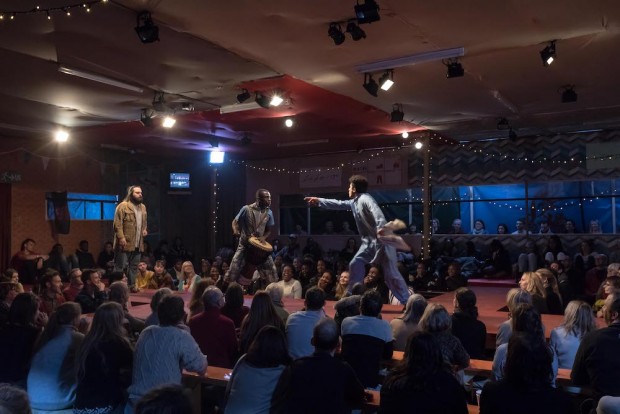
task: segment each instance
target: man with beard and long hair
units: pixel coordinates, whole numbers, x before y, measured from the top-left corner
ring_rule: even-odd
[[[144,250],[144,245],[143,240],[147,233],[147,215],[146,208],[143,202],[142,190],[140,186],[131,186],[128,190],[126,197],[116,208],[113,224],[114,232],[114,237],[115,263],[114,270],[126,273],[129,279],[129,286],[132,291],[136,291],[136,282],[137,268],[141,258],[141,254]]]
[[[252,282],[241,274],[245,270],[248,253],[248,249],[250,249],[250,238],[254,237],[263,241],[269,236],[271,227],[275,225],[273,215],[270,209],[271,203],[271,196],[269,191],[265,189],[260,189],[256,191],[256,202],[242,207],[232,223],[233,234],[239,237],[239,244],[231,262],[230,267],[226,275],[227,280],[236,282],[244,286],[248,286]],[[257,260],[261,263],[253,263],[262,275],[267,279],[268,283],[277,281],[277,271],[270,254],[266,254],[264,259]]]

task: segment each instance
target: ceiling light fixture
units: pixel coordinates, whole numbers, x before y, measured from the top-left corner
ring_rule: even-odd
[[[402,105],[397,103],[393,105],[393,109],[391,113],[390,121],[393,122],[402,122],[404,118],[404,113],[402,109]]]
[[[387,70],[379,79],[379,84],[381,89],[385,91],[387,91],[394,85],[393,76],[393,70]]]
[[[373,78],[371,73],[365,73],[364,76],[364,81],[363,86],[366,91],[373,96],[376,97],[378,96],[378,92],[379,86]]]
[[[238,104],[227,105],[220,107],[220,114],[239,112],[261,108],[261,106],[255,101]]]
[[[154,23],[151,16],[150,12],[146,11],[141,11],[137,16],[137,26],[134,28],[139,38],[142,43],[152,43],[159,40],[159,28]]]
[[[166,116],[163,121],[161,125],[165,128],[171,128],[175,125],[176,121],[176,119],[171,116]]]
[[[420,53],[387,60],[384,60],[356,66],[356,70],[361,73],[375,72],[407,66],[413,65],[426,62],[459,57],[463,56],[465,52],[463,47],[456,47],[458,48],[447,49]]]
[[[291,128],[294,124],[294,123],[293,119],[289,118],[288,117],[285,121],[285,126],[289,128]]]
[[[270,106],[274,106],[276,107],[280,105],[284,102],[284,100],[280,95],[276,94],[274,94],[271,99],[269,104]]]
[[[366,24],[381,20],[380,19],[379,11],[380,9],[375,0],[365,0],[363,4],[360,5],[359,2],[354,7],[355,12],[358,24]]]
[[[556,55],[556,52],[555,41],[550,41],[548,45],[542,50],[541,49],[540,54],[543,64],[543,66],[548,66],[552,64],[555,59]]]
[[[509,122],[506,118],[500,118],[498,121],[497,125],[497,129],[500,130],[508,130],[511,128]]]
[[[508,136],[511,141],[515,141],[518,137],[516,132],[511,127],[509,130],[509,134]]]
[[[216,138],[213,138],[209,139],[209,144],[210,144],[212,148],[218,148],[219,146],[219,139],[215,137]]]
[[[140,117],[140,121],[144,127],[152,127],[154,123],[154,120],[155,112],[153,109],[149,108],[143,108],[141,111]]]
[[[236,98],[238,103],[242,103],[249,99],[251,96],[251,95],[247,89],[243,88],[241,93],[237,95],[237,97]]]
[[[464,70],[461,64],[458,60],[458,58],[451,58],[453,59],[448,59],[443,61],[444,65],[448,66],[447,67],[447,73],[446,77],[449,78],[453,78],[460,77],[464,76]]]
[[[362,29],[353,21],[352,21],[348,23],[346,28],[346,32],[349,33],[354,41],[358,41],[364,38],[366,38],[366,34],[363,29]]]
[[[225,152],[219,151],[211,151],[209,154],[209,163],[212,164],[221,164],[224,162],[225,156]]]
[[[561,100],[562,103],[569,103],[576,102],[578,98],[578,96],[574,89],[575,85],[565,85],[562,93]]]
[[[270,108],[270,98],[268,97],[262,92],[256,91],[255,101],[259,106],[263,108],[268,109]]]
[[[69,133],[65,130],[64,129],[60,129],[56,131],[54,137],[57,142],[67,142],[69,137]]]
[[[82,71],[80,70],[69,68],[65,66],[59,66],[58,71],[65,74],[82,78],[120,88],[141,93],[143,92],[143,89],[139,87],[100,75]]]
[[[407,139],[409,137],[409,133],[407,131],[403,131],[401,135],[403,139]]]
[[[420,149],[423,147],[423,143],[418,141],[418,143],[417,141],[414,145],[415,148],[419,150]]]
[[[339,23],[330,23],[330,26],[328,30],[328,36],[334,41],[335,45],[340,45],[344,42],[346,38],[344,33]]]

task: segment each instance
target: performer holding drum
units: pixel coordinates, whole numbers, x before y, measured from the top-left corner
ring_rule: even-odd
[[[265,239],[269,236],[271,227],[275,224],[273,215],[270,209],[271,197],[269,190],[259,188],[256,192],[256,202],[242,207],[232,223],[233,234],[239,237],[239,244],[231,262],[230,267],[226,275],[227,280],[236,282],[247,287],[252,281],[241,274],[247,264],[255,265],[257,270],[268,278],[269,282],[277,282],[277,270],[271,257],[272,247]]]

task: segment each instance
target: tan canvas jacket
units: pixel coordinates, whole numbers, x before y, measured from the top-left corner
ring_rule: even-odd
[[[133,251],[136,241],[136,237],[140,237],[139,251],[143,253],[144,249],[143,238],[136,234],[137,227],[135,211],[128,201],[122,201],[116,208],[113,224],[115,237],[114,238],[114,247],[116,248],[119,239],[124,237],[127,242],[124,251]],[[147,229],[147,214],[145,204],[141,204],[135,207],[141,208],[142,214],[142,228],[143,230]]]

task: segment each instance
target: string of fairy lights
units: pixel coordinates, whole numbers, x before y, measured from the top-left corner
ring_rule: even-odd
[[[7,10],[0,10],[0,21],[16,21],[20,16],[29,15],[43,15],[50,21],[55,14],[63,14],[67,17],[71,17],[73,12],[74,14],[79,11],[89,14],[94,6],[100,4],[104,4],[108,2],[108,0],[89,0],[80,2],[66,4],[66,5],[51,7],[42,7],[38,5],[31,9]]]

